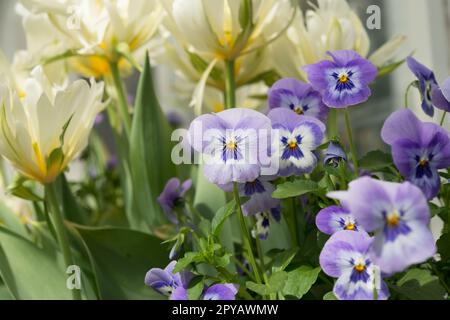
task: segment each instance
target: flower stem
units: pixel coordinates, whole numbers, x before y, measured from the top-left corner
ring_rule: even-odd
[[[62,213],[57,199],[55,186],[53,182],[49,184],[45,185],[46,200],[50,209],[51,213],[52,220],[54,225],[58,240],[63,256],[66,268],[73,265],[73,259],[71,251],[69,246],[66,232],[63,219]],[[73,300],[81,300],[81,291],[77,289],[72,289],[72,294]]]
[[[444,111],[443,115],[440,122],[440,126],[442,127],[444,125],[446,116],[447,115],[447,111]]]
[[[255,243],[256,241],[256,246],[260,262],[262,273],[263,278],[265,283],[267,284],[268,282],[268,278],[265,265],[264,256],[262,249],[261,242],[261,240],[257,237],[256,236]],[[265,300],[268,298],[265,296],[263,296],[263,300]],[[271,299],[273,298],[271,297],[267,297]]]
[[[125,88],[122,79],[120,75],[120,71],[117,62],[110,62],[110,67],[117,95],[119,107],[119,111],[122,119],[126,136],[129,137],[131,129],[131,118],[128,105]]]
[[[354,143],[352,130],[349,115],[347,107],[344,112],[347,131],[350,147],[350,151],[351,151],[354,168],[357,177],[359,174],[358,161],[356,155],[356,151]]]
[[[405,108],[408,109],[409,107],[409,98],[408,100],[410,89],[415,85],[415,81],[414,81],[410,83],[407,88],[405,94]]]
[[[237,211],[239,219],[242,234],[244,238],[244,246],[247,251],[250,264],[252,267],[256,282],[259,284],[262,284],[260,272],[258,267],[252,250],[250,234],[249,234],[243,213],[242,211],[240,198],[237,184],[235,181],[233,184],[233,192],[237,207]]]
[[[335,139],[338,135],[338,126],[337,109],[330,108],[329,114],[328,117],[328,121],[327,125],[328,131],[328,136],[329,140],[331,140]]]
[[[233,60],[226,60],[225,63],[225,104],[227,109],[235,108],[236,106],[236,90],[235,73],[234,68],[235,70],[235,61]]]

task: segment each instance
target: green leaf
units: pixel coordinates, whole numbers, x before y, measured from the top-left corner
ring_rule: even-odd
[[[3,226],[20,235],[26,238],[28,238],[28,234],[25,226],[20,220],[19,216],[13,212],[7,207],[2,203],[0,203],[0,226]]]
[[[198,55],[187,50],[186,49],[186,53],[189,55],[190,61],[193,67],[201,74],[205,72],[208,67],[209,63],[203,59]],[[219,69],[216,67],[214,67],[211,72],[210,75],[211,78],[216,81],[223,81],[223,71]]]
[[[181,271],[191,264],[192,263],[196,261],[200,261],[202,258],[201,254],[196,252],[186,252],[183,258],[179,259],[173,271],[173,273],[177,273]]]
[[[136,102],[130,138],[130,164],[132,180],[132,187],[135,207],[132,213],[134,216],[130,222],[132,227],[146,230],[145,225],[155,227],[167,220],[160,206],[157,202],[157,198],[162,191],[165,185],[169,179],[175,176],[175,167],[171,159],[171,154],[172,144],[170,140],[171,136],[171,130],[166,118],[163,113],[157,99],[154,88],[149,58],[147,57],[145,63],[144,70],[141,76],[136,97]]]
[[[274,294],[282,291],[288,278],[288,274],[284,271],[280,271],[273,274],[269,279],[267,284],[258,284],[250,281],[246,282],[247,288],[258,294],[262,296],[267,295]]]
[[[359,166],[362,168],[372,171],[381,170],[393,165],[393,160],[391,155],[378,150],[376,151],[372,151],[370,152],[361,159],[359,161]]]
[[[382,77],[391,73],[401,66],[401,65],[405,63],[406,59],[402,59],[404,60],[397,61],[382,67],[378,69],[378,73],[377,78],[378,79]]]
[[[168,264],[167,252],[164,246],[161,245],[161,240],[141,232],[126,229],[116,228],[91,228],[73,225],[73,228],[81,238],[88,252],[89,259],[96,279],[101,299],[114,300],[127,299],[161,299],[163,297],[144,285],[144,277],[150,268],[163,268]]]
[[[34,201],[42,201],[43,199],[34,193],[34,192],[31,187],[30,187],[24,184],[29,180],[23,176],[19,176],[8,188],[8,192],[17,197],[25,200]]]
[[[235,212],[236,204],[235,200],[233,200],[230,202],[225,206],[220,209],[219,210],[214,217],[212,221],[211,230],[212,228],[212,234],[217,237],[220,237],[221,232],[224,222]]]
[[[274,263],[272,269],[274,273],[276,272],[283,271],[287,268],[296,255],[298,251],[298,248],[292,248],[288,250],[284,250],[280,253],[274,258]]]
[[[282,184],[278,185],[277,189],[274,192],[272,196],[276,199],[283,199],[300,196],[308,193],[320,191],[319,185],[314,181],[302,180],[296,180],[293,182],[286,182]]]
[[[429,270],[419,269],[410,269],[397,283],[397,285],[395,288],[398,292],[406,298],[412,300],[440,300],[444,299],[445,289],[441,285],[438,278],[431,274]]]
[[[66,286],[67,277],[64,268],[60,263],[61,259],[55,260],[54,255],[45,250],[41,249],[31,242],[24,238],[0,226],[0,273],[11,294],[15,299],[26,300],[66,300],[71,299],[71,292]]]
[[[60,175],[56,183],[58,183],[60,192],[61,202],[63,206],[63,213],[66,220],[79,224],[84,225],[89,223],[88,215],[79,205],[71,190],[68,182],[64,175]]]
[[[336,296],[335,296],[333,292],[329,292],[327,293],[323,296],[323,300],[338,300]]]
[[[446,233],[442,235],[441,236],[437,242],[438,251],[441,257],[442,261],[450,261],[450,233]]]
[[[321,271],[321,267],[314,268],[307,266],[302,266],[292,271],[288,272],[288,277],[285,286],[283,290],[283,294],[286,295],[294,296],[300,300],[311,288],[316,281],[318,276]]]
[[[187,294],[188,300],[199,300],[203,292],[204,286],[204,278],[200,276],[196,277],[190,281],[189,286],[187,290]]]

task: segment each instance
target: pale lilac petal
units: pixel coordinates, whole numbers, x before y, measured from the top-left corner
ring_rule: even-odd
[[[407,109],[403,109],[393,113],[385,122],[381,132],[381,135],[384,142],[391,145],[396,141],[400,139],[407,138],[413,141],[421,141],[421,137],[420,122],[411,110]]]
[[[356,221],[356,220],[350,213],[350,212],[342,207],[336,206],[332,206],[321,210],[316,217],[316,224],[319,230],[324,233],[330,235],[336,232],[343,230],[361,231],[362,230]]]
[[[343,257],[350,257],[355,253],[363,254],[367,253],[372,242],[372,240],[367,233],[363,232],[340,231],[335,233],[334,233],[324,246],[319,258],[321,267],[326,274],[332,277],[339,278],[343,272],[353,269],[349,260]]]
[[[206,289],[206,290],[203,297],[203,300],[224,300],[228,301],[235,300],[235,297],[238,291],[235,285],[233,284],[216,284]]]
[[[435,107],[442,110],[449,112],[450,110],[450,101],[446,99],[442,91],[437,85],[433,85],[432,87],[431,96],[432,102]]]
[[[412,265],[424,262],[433,256],[436,252],[436,246],[432,234],[427,225],[426,225],[419,221],[411,221],[406,224],[411,231],[407,234],[400,235],[393,241],[387,241],[385,234],[381,233],[377,234],[374,243],[372,250],[372,257],[374,261],[380,268],[382,272],[389,275],[395,273],[403,271]]]
[[[187,291],[187,289],[181,286],[177,287],[177,289],[176,287],[170,296],[170,300],[177,301],[184,301],[188,300]]]

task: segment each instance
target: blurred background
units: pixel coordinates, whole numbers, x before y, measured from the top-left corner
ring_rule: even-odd
[[[381,10],[381,30],[368,30],[371,41],[371,52],[396,35],[405,35],[409,39],[403,47],[399,57],[404,57],[414,52],[416,58],[435,71],[438,82],[443,81],[450,73],[450,0],[348,0],[352,7],[359,15],[364,25],[369,16],[366,9],[371,5],[378,5]],[[403,107],[405,89],[414,79],[407,66],[403,65],[391,75],[383,78],[376,83],[373,97],[369,103],[359,108],[354,108],[351,112],[352,121],[356,134],[359,153],[363,154],[375,148],[385,147],[379,138],[379,131],[386,117],[395,108]],[[0,5],[0,46],[10,60],[16,50],[25,48],[25,39],[21,24],[21,19],[15,12],[15,0],[1,0]],[[174,92],[175,77],[171,71],[164,67],[156,67],[158,91],[162,105],[167,109],[183,107],[189,103],[187,99],[179,100]],[[410,102],[415,108],[419,108],[419,96],[415,91],[410,98]],[[308,3],[314,3],[315,1],[299,0],[304,11],[309,7]],[[136,80],[132,77],[129,82],[130,92],[133,92]],[[440,111],[436,111],[434,122],[438,122],[442,115]],[[418,114],[426,118],[422,111],[418,110]]]

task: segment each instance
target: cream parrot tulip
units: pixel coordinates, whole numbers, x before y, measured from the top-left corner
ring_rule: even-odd
[[[15,168],[25,176],[45,184],[54,181],[60,173],[66,169],[70,161],[76,157],[87,145],[90,132],[96,116],[106,105],[102,100],[104,89],[103,83],[89,82],[80,80],[64,87],[54,86],[47,79],[41,67],[36,67],[28,78],[20,85],[22,91],[18,92],[16,86],[5,80],[0,80],[0,154],[10,161]]]
[[[149,47],[152,39],[156,33],[164,14],[158,0],[45,0],[41,1],[33,0],[21,0],[22,5],[19,11],[23,17],[23,22],[27,37],[28,47],[37,50],[42,50],[44,60],[50,59],[67,52],[81,56],[70,59],[72,67],[82,75],[98,77],[110,74],[110,61],[118,62],[123,69],[131,65],[124,59],[118,61],[117,52],[128,55],[132,59],[144,54]],[[38,23],[42,27],[37,27]]]
[[[263,47],[281,35],[289,25],[296,11],[296,7],[291,0],[217,0],[213,1],[207,0],[163,0],[162,3],[167,12],[168,16],[164,23],[167,28],[182,45],[194,52],[208,55],[214,58],[225,60],[235,59],[244,53]]]

